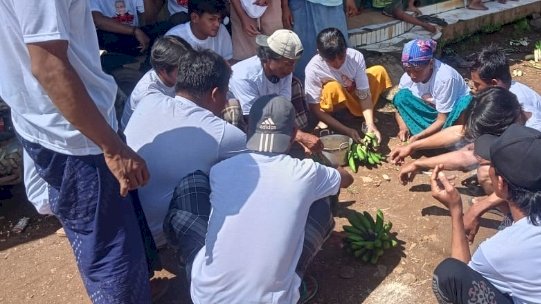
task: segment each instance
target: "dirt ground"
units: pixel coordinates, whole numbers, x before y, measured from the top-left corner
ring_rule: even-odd
[[[439,262],[450,255],[450,220],[448,212],[430,196],[429,177],[424,174],[419,174],[411,185],[403,186],[398,182],[397,175],[399,168],[388,163],[379,168],[370,170],[362,168],[355,175],[355,183],[341,193],[334,232],[308,271],[319,281],[319,291],[312,303],[326,304],[343,303],[436,303],[431,291],[432,271]],[[67,239],[54,233],[60,226],[54,217],[39,216],[26,200],[22,184],[14,187],[0,190],[0,303],[89,303],[75,264]],[[441,54],[452,57],[450,63],[455,64],[462,62],[456,58],[466,59],[483,46],[494,43],[505,49],[512,61],[512,69],[520,70],[523,74],[514,78],[541,93],[541,70],[533,67],[524,57],[533,52],[533,43],[541,39],[541,34],[528,31],[519,31],[516,26],[510,25],[493,34],[485,33],[473,36],[454,45],[446,45]],[[393,222],[393,229],[400,241],[400,246],[385,253],[377,265],[365,264],[349,255],[342,248],[342,226],[347,223],[346,215],[354,210],[374,213],[378,208],[382,209],[387,219]],[[183,274],[174,265],[174,257],[171,250],[163,250],[165,269],[155,275],[170,278],[170,288],[167,293],[158,303],[190,303]],[[382,145],[382,152],[387,153],[399,143],[395,137],[397,129],[388,106],[382,105],[376,116],[385,139]],[[481,223],[481,229],[471,249],[475,249],[481,241],[494,234],[501,217],[487,213]],[[471,196],[478,195],[459,182],[471,176],[474,172],[457,172],[457,185],[467,208],[467,202]],[[9,232],[19,219],[30,216],[30,224],[22,234],[16,234]],[[530,42],[529,46],[511,46],[508,41],[528,36]],[[467,69],[458,68],[465,77],[469,77]],[[342,275],[353,272],[353,278],[345,279]],[[384,181],[382,174],[387,174],[392,180]]]

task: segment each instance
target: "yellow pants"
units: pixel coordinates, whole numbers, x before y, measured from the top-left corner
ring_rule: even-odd
[[[333,112],[335,106],[345,104],[351,114],[358,116],[362,116],[362,112],[363,110],[361,106],[360,101],[356,95],[349,92],[337,81],[331,81],[324,84],[322,90],[320,104],[321,109],[327,112]],[[366,69],[366,72],[368,79],[372,102],[372,107],[376,104],[382,92],[391,87],[392,83],[390,78],[387,72],[383,66],[378,65]]]

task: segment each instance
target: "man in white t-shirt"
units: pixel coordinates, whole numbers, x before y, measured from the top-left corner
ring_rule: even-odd
[[[482,136],[475,142],[476,150],[485,152],[478,156],[489,166],[489,173],[496,195],[508,203],[514,223],[479,245],[478,249],[471,255],[463,221],[463,209],[460,195],[445,177],[439,165],[434,171],[431,179],[432,195],[449,209],[452,222],[452,239],[451,258],[444,260],[434,271],[433,289],[439,303],[473,303],[482,299],[496,303],[538,303],[541,298],[541,260],[539,256],[541,249],[541,132],[524,126],[513,124],[499,137],[487,134]]]
[[[310,61],[306,67],[305,74],[305,86],[307,101],[314,116],[334,130],[351,137],[356,141],[362,140],[357,129],[345,125],[334,116],[344,110],[355,117],[363,116],[367,127],[367,132],[374,132],[380,142],[381,136],[375,123],[373,107],[377,102],[381,93],[391,87],[391,80],[383,66],[376,66],[366,69],[364,58],[360,52],[347,46],[345,38],[341,31],[336,28],[326,28],[317,35],[317,47],[318,53]]]
[[[299,114],[304,115],[304,119],[297,120],[297,133],[294,139],[308,151],[319,152],[323,147],[321,141],[315,136],[302,130],[308,129],[308,118],[304,99],[292,96],[293,77],[292,73],[296,62],[302,55],[303,48],[299,38],[295,33],[289,30],[277,30],[271,36],[259,35],[256,40],[258,46],[257,55],[237,63],[232,66],[233,73],[229,85],[229,90],[239,102],[245,119],[246,119],[255,100],[262,96],[273,94],[279,95],[296,103],[295,108]]]
[[[170,29],[166,34],[177,36],[182,38],[192,45],[193,48],[199,48],[210,49],[217,53],[227,60],[231,60],[233,56],[231,38],[227,30],[221,21],[226,11],[225,3],[221,0],[195,0],[188,3],[188,11],[190,18],[190,22],[178,25]]]
[[[287,155],[295,130],[295,112],[290,101],[281,96],[272,95],[258,98],[251,109],[247,146],[250,152],[239,154],[212,167],[209,178],[200,172],[195,172],[182,181],[176,192],[179,196],[172,201],[165,224],[168,237],[178,248],[186,264],[187,274],[191,284],[191,295],[193,303],[297,303],[301,297],[299,290],[304,272],[310,261],[332,230],[334,223],[328,201],[321,199],[337,193],[340,187],[348,187],[354,180],[343,168],[335,169],[321,165],[310,159],[300,160]],[[315,241],[313,254],[303,252],[303,243],[309,240]]]
[[[149,272],[145,258],[145,252],[134,206],[127,192],[145,184],[149,178],[145,162],[123,143],[116,133],[117,124],[115,116],[114,104],[117,88],[112,77],[104,74],[100,66],[97,38],[87,0],[46,1],[28,0],[24,1],[0,1],[0,16],[3,24],[0,28],[0,35],[9,47],[0,48],[0,97],[10,105],[15,129],[28,157],[32,159],[40,178],[47,183],[46,189],[52,213],[58,218],[72,247],[81,277],[91,301],[95,303],[150,303]]]
[[[191,46],[181,38],[174,36],[166,36],[158,38],[152,48],[150,56],[150,62],[153,68],[146,73],[139,81],[136,85],[127,101],[126,101],[120,123],[120,130],[124,130],[131,116],[137,105],[149,95],[154,94],[160,94],[172,97],[175,97],[175,86],[178,73],[178,63],[182,56],[186,55],[186,53],[192,50]]]
[[[139,197],[149,226],[157,246],[163,246],[166,242],[163,232],[163,222],[175,188],[180,180],[189,173],[198,170],[208,173],[211,166],[245,149],[245,135],[239,129],[218,118],[225,105],[228,83],[231,73],[228,63],[220,56],[209,50],[192,51],[179,62],[179,72],[176,84],[176,94],[174,98],[161,94],[154,94],[146,96],[144,101],[138,105],[125,129],[127,144],[144,158],[147,163],[152,179],[146,186],[139,189]]]

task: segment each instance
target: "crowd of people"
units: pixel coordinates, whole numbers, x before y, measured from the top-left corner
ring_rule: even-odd
[[[305,272],[334,228],[331,198],[354,181],[346,170],[314,162],[308,155],[318,155],[324,147],[313,128],[322,121],[332,130],[360,141],[365,131],[383,140],[373,111],[382,93],[393,86],[384,66],[367,67],[362,52],[348,47],[345,19],[352,1],[334,1],[231,1],[231,36],[222,21],[229,7],[221,0],[171,1],[171,17],[164,22],[152,17],[158,2],[138,0],[110,0],[22,1],[0,0],[0,14],[6,25],[0,31],[10,46],[0,49],[0,96],[12,109],[13,122],[25,154],[25,183],[30,201],[44,203],[59,220],[72,247],[85,288],[92,303],[150,303],[161,291],[152,275],[160,266],[157,251],[167,245],[175,249],[189,285],[193,303],[306,303],[317,293],[317,281]],[[401,165],[400,180],[406,185],[421,171],[432,170],[432,195],[449,208],[452,220],[452,256],[434,270],[434,292],[439,303],[470,303],[485,296],[499,303],[537,303],[541,297],[539,246],[541,207],[541,96],[528,87],[512,80],[506,55],[492,45],[479,53],[471,70],[472,91],[457,71],[435,58],[436,41],[417,38],[404,44],[401,60],[405,72],[394,100],[399,139],[409,143],[391,150],[389,161]],[[133,55],[145,50],[149,69],[131,92],[120,118],[115,111],[116,84],[100,67],[99,48]],[[475,169],[485,195],[463,214],[461,197],[442,171]],[[491,208],[499,208],[505,215],[499,232],[471,255],[468,245],[475,238],[481,215]],[[405,159],[417,150],[445,148],[453,151],[407,163]],[[363,118],[364,129],[343,117]],[[139,27],[139,16],[147,25]]]

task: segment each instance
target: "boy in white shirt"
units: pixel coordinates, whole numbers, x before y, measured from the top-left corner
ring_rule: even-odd
[[[221,0],[193,0],[188,2],[188,11],[190,18],[190,22],[178,25],[170,29],[166,34],[180,37],[187,41],[194,48],[200,48],[209,49],[220,55],[227,60],[231,60],[233,56],[231,38],[226,28],[222,23],[222,19],[226,12],[225,3]]]
[[[391,87],[391,80],[383,66],[376,66],[366,69],[364,58],[360,52],[347,46],[345,38],[341,31],[335,28],[328,28],[318,33],[317,44],[318,53],[309,62],[305,71],[305,86],[307,101],[314,116],[335,130],[352,138],[356,141],[360,141],[361,137],[356,129],[346,126],[335,118],[331,113],[346,109],[354,116],[363,116],[367,127],[367,131],[375,133],[380,142],[381,136],[375,124],[373,112],[373,108],[382,92]]]

